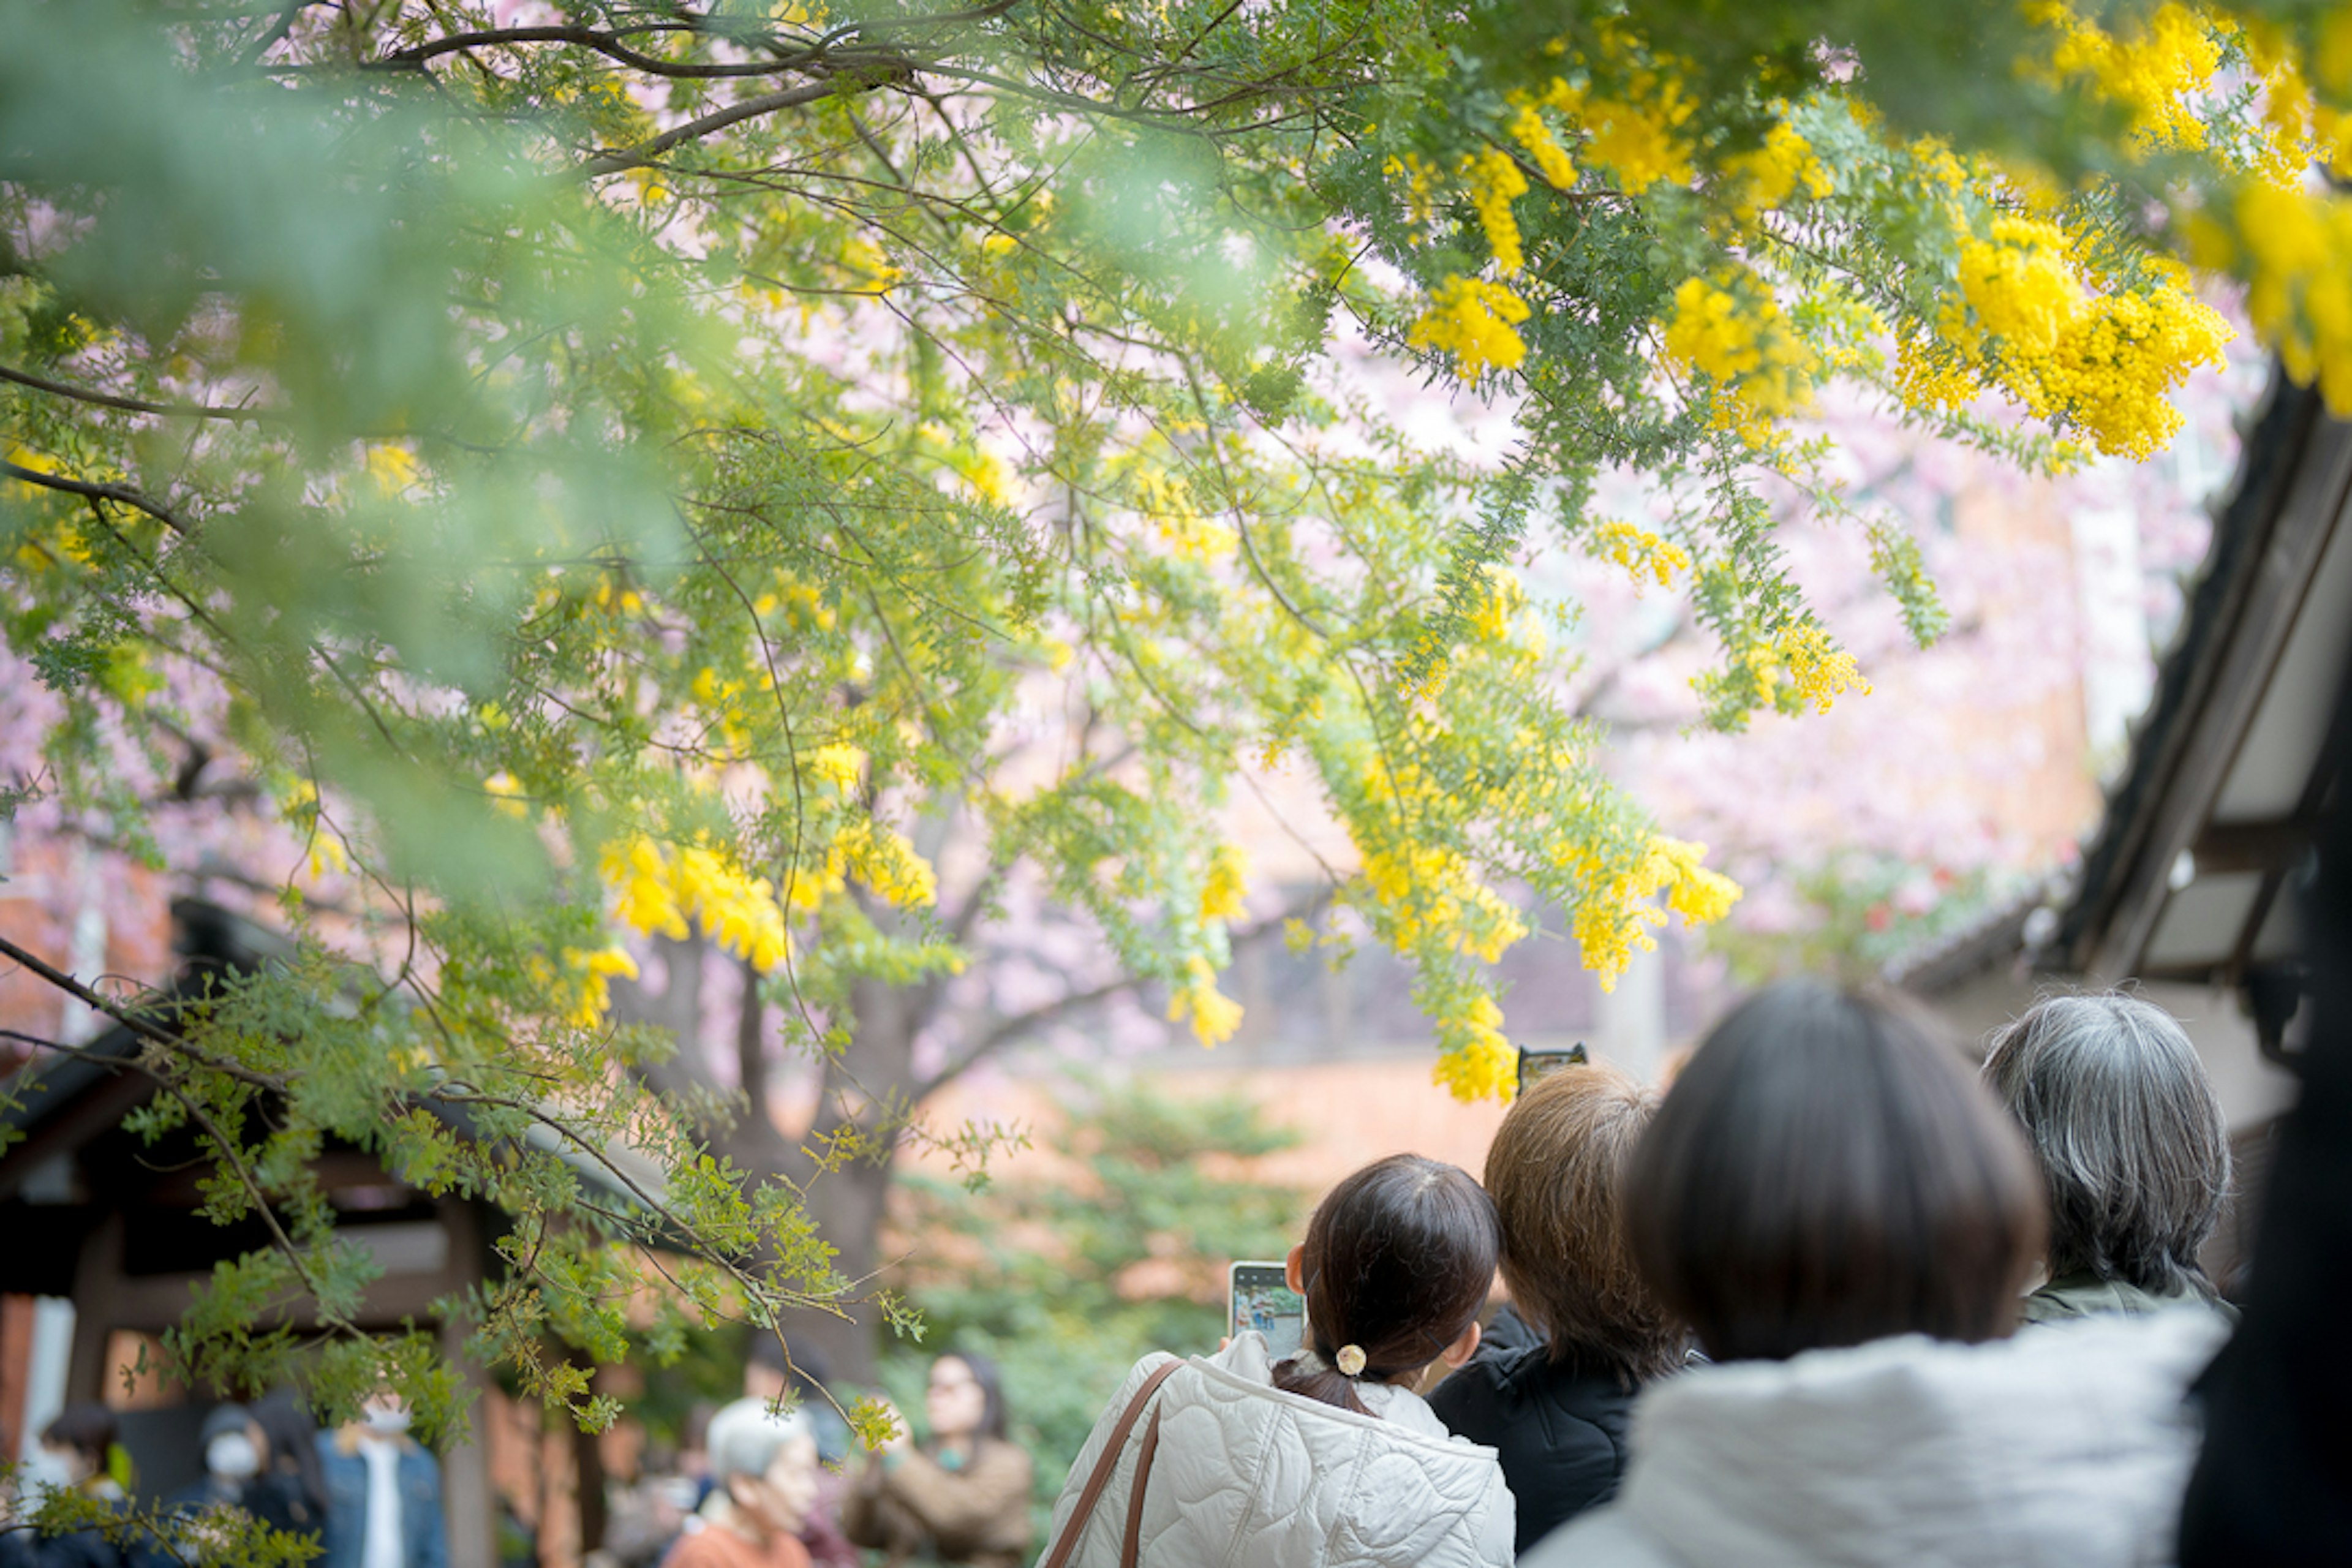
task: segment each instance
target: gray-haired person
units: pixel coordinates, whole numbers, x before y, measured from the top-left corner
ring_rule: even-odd
[[[714,1490],[664,1560],[666,1568],[811,1568],[811,1556],[799,1537],[817,1494],[818,1461],[815,1436],[803,1411],[774,1412],[759,1399],[745,1399],[726,1405],[712,1417],[705,1438]]]
[[[2025,1299],[2024,1320],[2039,1323],[2100,1313],[2140,1314],[2183,1302],[2209,1304],[2233,1317],[2199,1262],[2200,1250],[2216,1227],[2230,1182],[2230,1150],[2224,1114],[2194,1048],[2176,1020],[2163,1009],[2131,994],[2109,993],[2047,997],[1996,1036],[1983,1070],[1987,1081],[2021,1123],[2047,1182],[2051,1221],[2047,1281]]]

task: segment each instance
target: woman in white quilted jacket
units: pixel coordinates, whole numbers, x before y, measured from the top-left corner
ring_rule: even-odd
[[[1499,1260],[1501,1235],[1491,1200],[1460,1168],[1415,1156],[1397,1154],[1353,1173],[1321,1202],[1287,1264],[1292,1284],[1307,1300],[1307,1346],[1294,1358],[1273,1363],[1262,1335],[1244,1331],[1215,1357],[1149,1356],[1136,1365],[1097,1424],[1057,1501],[1045,1568],[1479,1568],[1513,1563],[1515,1510],[1494,1449],[1452,1436],[1413,1389],[1433,1363],[1457,1367],[1477,1348],[1478,1321]]]

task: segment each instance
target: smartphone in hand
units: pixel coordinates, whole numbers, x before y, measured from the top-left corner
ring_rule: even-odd
[[[1229,1332],[1235,1335],[1245,1330],[1255,1330],[1265,1337],[1273,1361],[1279,1362],[1298,1352],[1304,1340],[1306,1314],[1304,1299],[1287,1285],[1285,1264],[1278,1261],[1235,1261],[1229,1270]]]

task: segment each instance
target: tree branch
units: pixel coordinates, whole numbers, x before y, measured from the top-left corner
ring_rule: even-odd
[[[645,166],[677,144],[698,139],[742,121],[825,99],[835,94],[872,90],[890,81],[911,79],[912,66],[901,62],[891,69],[866,77],[835,74],[818,81],[748,99],[677,127],[632,150],[609,153],[590,160],[581,170],[583,176],[592,178]]]
[[[191,532],[185,523],[167,508],[128,487],[76,480],[0,459],[0,474],[36,486],[93,500],[110,500],[152,516],[184,538]]]
[[[918,1104],[959,1077],[988,1055],[1075,1012],[1135,990],[1152,977],[1131,973],[1081,992],[1075,992],[993,1025],[971,1048],[914,1090],[910,1099]],[[1290,920],[1305,918],[1328,902],[1332,892],[1328,887],[1281,912],[1231,936],[1230,946],[1236,952],[1285,930]]]
[[[200,404],[160,403],[102,393],[95,390],[49,379],[0,364],[0,380],[69,399],[126,412],[252,423],[278,423],[287,416],[271,409],[244,409]]]

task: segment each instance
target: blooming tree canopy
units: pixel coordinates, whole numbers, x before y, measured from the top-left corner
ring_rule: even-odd
[[[648,1071],[672,1042],[612,1016],[652,936],[695,937],[740,959],[813,1050],[844,1052],[876,1009],[966,964],[1003,877],[1031,876],[1210,1044],[1237,1023],[1219,984],[1249,875],[1214,814],[1249,766],[1292,758],[1356,848],[1328,890],[1413,966],[1447,1086],[1507,1093],[1510,1057],[1488,968],[1550,906],[1605,981],[1668,915],[1718,920],[1738,889],[1605,775],[1605,734],[1567,699],[1575,607],[1525,587],[1533,553],[1572,548],[1689,600],[1716,652],[1696,684],[1711,724],[1826,709],[1869,686],[1783,565],[1776,519],[1848,515],[1810,412],[1832,383],[1875,395],[1920,429],[2039,469],[2159,449],[2179,422],[2169,396],[2226,338],[2191,269],[2233,277],[2287,367],[2352,407],[2352,206],[2312,172],[2347,154],[2352,12],[2298,6],[1607,4],[1553,7],[998,0],[969,9],[673,0],[79,6],[0,0],[0,629],[46,689],[9,799],[157,860],[156,786],[211,764],[243,770],[309,851],[276,899],[302,957],[165,1015],[72,980],[58,954],[15,953],[144,1035],[156,1129],[202,1133],[217,1215],[272,1215],[283,1244],[224,1269],[169,1349],[189,1369],[253,1382],[320,1353],[352,1394],[379,1348],[252,1330],[291,1290],[345,1324],[371,1266],[341,1241],[304,1162],[326,1137],[366,1147],[419,1187],[489,1198],[517,1216],[510,1284],[469,1312],[480,1351],[591,1423],[611,1412],[536,1336],[605,1354],[626,1320],[636,1242],[686,1247],[661,1321],[841,1307],[872,1289],[837,1268],[802,1183],[743,1180]],[[1498,465],[1423,445],[1375,414],[1364,375],[1412,374],[1507,410],[1517,443]],[[1943,615],[1900,521],[1851,514],[1917,639]],[[816,1154],[815,1183],[869,1153],[902,1109],[885,1083]],[[925,824],[969,823],[974,896],[942,920]],[[591,1204],[565,1157],[610,1163],[625,1144],[662,1167],[626,1206]],[[1661,518],[1610,515],[1603,480],[1633,473],[1672,501]]]

